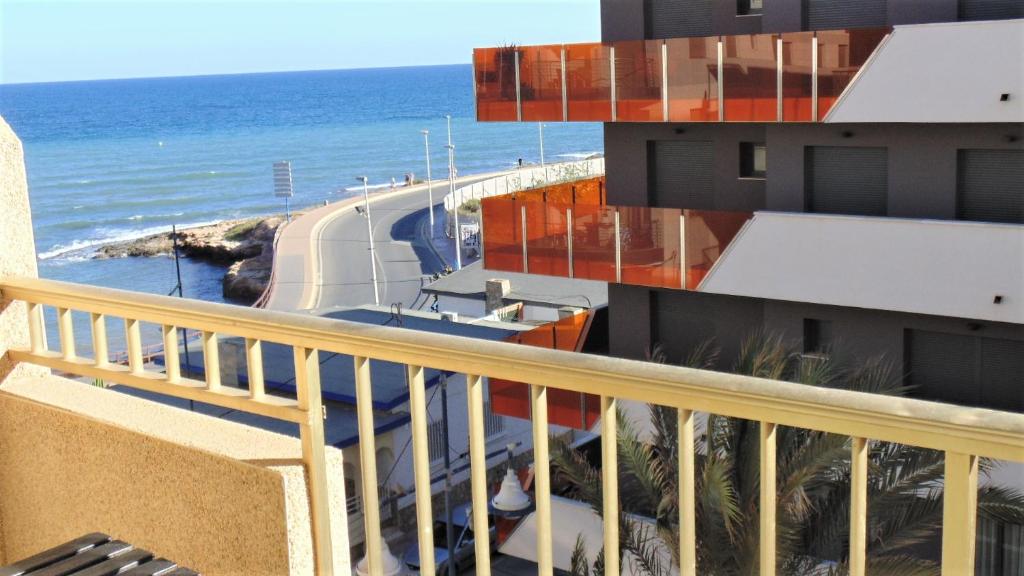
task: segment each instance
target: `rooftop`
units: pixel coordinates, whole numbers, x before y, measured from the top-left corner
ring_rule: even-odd
[[[424,293],[457,296],[485,300],[485,283],[492,279],[508,279],[511,284],[511,291],[504,299],[531,304],[545,305],[554,307],[569,306],[584,308],[595,308],[607,305],[608,297],[607,283],[603,281],[567,278],[501,271],[485,270],[481,262],[475,262],[454,273],[442,277],[423,288]]]

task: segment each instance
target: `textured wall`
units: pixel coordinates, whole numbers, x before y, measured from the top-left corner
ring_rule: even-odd
[[[55,377],[11,377],[0,397],[0,514],[6,558],[13,561],[90,531],[102,531],[209,574],[313,574],[313,566],[307,494],[298,440]],[[349,563],[347,543],[340,532],[345,525],[341,459],[338,451],[328,450],[328,477],[338,481],[331,488],[336,568]]]
[[[20,141],[5,121],[0,116],[0,207],[0,279],[20,276],[36,277],[37,273],[34,242],[22,146]],[[12,368],[5,355],[8,347],[27,345],[28,337],[25,308],[21,303],[13,304],[4,300],[0,293],[0,387],[4,378]],[[43,374],[42,369],[34,368],[35,374]],[[19,368],[22,372],[27,368]]]

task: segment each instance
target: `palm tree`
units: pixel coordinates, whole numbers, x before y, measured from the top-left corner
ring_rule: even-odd
[[[850,498],[850,438],[781,425],[777,430],[777,569],[780,574],[847,574]],[[758,573],[759,423],[708,414],[706,425],[695,441],[697,553],[698,573],[713,575],[752,575]],[[939,576],[940,565],[915,553],[915,547],[936,539],[942,526],[943,452],[886,442],[872,442],[869,453],[867,571],[873,575]],[[636,573],[662,576],[678,565],[677,419],[674,409],[649,405],[653,434],[645,441],[627,417],[618,418],[618,446],[620,473],[620,550],[631,554]],[[907,390],[888,362],[878,358],[844,370],[827,357],[807,361],[777,336],[757,334],[745,340],[733,371],[741,374],[890,395],[905,394]],[[580,454],[562,443],[554,448],[553,459],[556,475],[574,497],[590,504],[597,514],[602,514],[601,473]],[[979,489],[979,514],[1010,523],[1024,523],[1024,494],[1017,490],[988,486]],[[573,558],[574,576],[603,575],[603,550],[591,565],[579,538]],[[708,368],[714,364],[718,352],[707,343],[693,352],[683,363],[691,367]],[[657,346],[651,356],[652,361],[665,362],[664,352]],[[981,471],[986,474],[994,464],[982,460]],[[653,519],[653,525],[636,521],[637,516]]]

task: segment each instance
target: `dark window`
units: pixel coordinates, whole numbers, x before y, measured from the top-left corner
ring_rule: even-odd
[[[876,216],[885,216],[887,211],[887,148],[815,146],[805,148],[805,188],[806,210],[810,212]]]
[[[766,145],[761,143],[740,142],[740,177],[747,178],[765,178],[766,174]]]
[[[1018,384],[1024,371],[1024,341],[908,329],[906,333],[906,366],[910,385],[914,386],[913,394],[926,399],[1019,412],[1024,410],[1024,389]]]
[[[754,15],[762,13],[763,5],[763,0],[738,0],[737,5],[737,15]]]
[[[713,179],[713,146],[711,142],[695,141],[651,141],[649,145],[648,155],[649,161],[649,205],[656,207],[711,210],[715,209]]]
[[[1005,522],[979,515],[977,524],[976,573],[985,575],[1000,576],[1015,576],[1020,574],[1020,569],[1024,564],[1024,526]]]
[[[1024,18],[1024,3],[1019,0],[958,0],[958,16],[960,20],[987,20]]]
[[[804,353],[827,353],[831,347],[833,331],[831,321],[812,319],[804,319]]]
[[[654,39],[703,36],[710,36],[714,34],[712,16],[715,0],[645,0],[645,26],[647,38]]]
[[[884,26],[887,22],[887,0],[805,0],[805,30],[819,30],[874,26]]]
[[[959,150],[957,162],[957,218],[963,220],[1014,223],[1024,224],[1024,150],[980,150]]]

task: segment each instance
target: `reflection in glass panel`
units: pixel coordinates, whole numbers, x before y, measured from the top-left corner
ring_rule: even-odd
[[[625,41],[615,43],[616,101],[617,121],[664,121],[662,97],[662,41]]]
[[[619,207],[620,219],[622,282],[626,284],[660,287],[680,288],[681,263],[680,258],[680,210],[668,208]]]
[[[573,209],[573,263],[574,277],[597,280],[616,281],[615,262],[615,241],[614,208],[599,206],[575,205]]]
[[[777,121],[777,85],[776,34],[757,34],[753,35],[723,36],[723,103],[726,121]]]
[[[818,119],[822,120],[862,66],[891,28],[864,28],[862,29],[817,31],[818,53]]]
[[[674,121],[693,122],[718,121],[718,36],[705,38],[680,38],[666,40],[668,56],[668,78],[669,120]]]
[[[610,47],[598,43],[566,45],[566,85],[568,104],[568,120],[573,121],[611,121],[611,84]]]
[[[520,210],[512,196],[482,198],[482,214],[484,238],[483,245],[484,266],[488,269],[515,272],[523,272]]]
[[[782,56],[783,62],[783,121],[807,122],[812,121],[813,75],[813,52],[814,32],[799,32],[782,34],[783,48]]]
[[[562,97],[561,45],[548,45],[542,46],[525,47],[520,49],[520,78],[522,110],[522,120],[527,121],[563,121]]]
[[[515,74],[515,49],[511,47],[478,49],[474,50],[474,66],[476,89],[477,115],[478,121],[517,121],[517,104]]]
[[[571,205],[545,202],[526,202],[519,205],[526,207],[526,216],[527,228],[526,235],[528,270],[531,274],[568,277],[568,241],[567,210]]]

